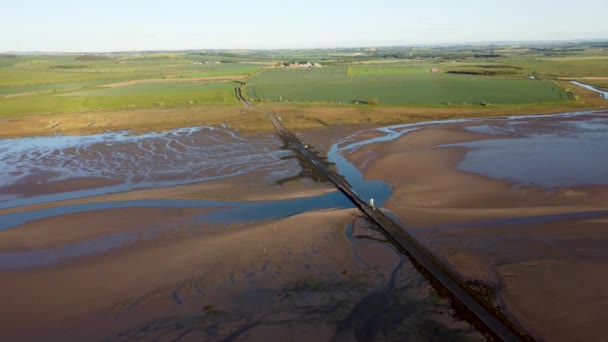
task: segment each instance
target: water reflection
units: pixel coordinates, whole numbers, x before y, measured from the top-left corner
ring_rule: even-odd
[[[519,121],[517,125],[506,125],[502,123],[492,123],[466,128],[474,131],[509,137],[446,145],[443,147],[465,147],[469,149],[458,168],[462,170],[500,179],[506,179],[522,185],[538,185],[546,187],[557,187],[566,186],[608,184],[608,122],[608,117],[589,117],[578,120],[531,120]]]
[[[298,162],[284,157],[294,155],[291,150],[282,149],[281,142],[272,136],[265,138],[243,138],[230,131],[211,127],[190,127],[159,133],[155,132],[137,135],[127,131],[105,133],[83,136],[53,136],[12,139],[0,139],[0,163],[2,174],[0,178],[1,200],[13,200],[16,185],[32,186],[79,177],[97,177],[115,181],[119,184],[89,193],[75,192],[70,198],[75,198],[147,187],[161,187],[222,178],[260,171],[267,171],[278,176],[288,176],[298,172]],[[51,196],[44,201],[67,199],[64,195],[59,198]],[[18,205],[33,203],[25,202]]]
[[[0,231],[19,226],[32,221],[57,216],[97,210],[124,208],[217,208],[217,211],[201,216],[201,219],[207,222],[227,224],[231,223],[275,219],[281,218],[309,211],[331,208],[354,208],[352,202],[337,190],[317,196],[271,201],[240,202],[236,201],[188,200],[173,200],[151,199],[109,202],[87,203],[69,205],[19,212],[0,215]]]

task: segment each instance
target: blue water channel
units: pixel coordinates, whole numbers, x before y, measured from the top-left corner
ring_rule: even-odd
[[[81,136],[71,136],[63,135],[0,139],[0,209],[122,192],[145,188],[154,188],[174,186],[213,180],[256,172],[266,172],[276,176],[287,176],[297,172],[297,161],[288,159],[294,152],[282,148],[282,142],[273,137],[244,138],[229,130],[204,126],[182,128],[168,131],[138,134],[128,131],[120,131]],[[97,188],[44,195],[28,196],[18,193],[18,187],[28,186],[33,188],[54,182],[71,180],[77,178],[94,178],[107,180],[111,185]]]
[[[463,147],[467,149],[464,160],[457,166],[461,170],[512,182],[518,186],[531,185],[553,188],[586,185],[599,185],[608,184],[608,116],[579,121],[541,121],[537,120],[520,122],[516,125],[494,124],[485,124],[479,127],[471,126],[466,129],[506,136],[514,132],[529,131],[534,133],[524,134],[519,136],[446,145],[442,147]]]
[[[571,81],[571,83],[580,87],[590,90],[599,94],[603,97],[603,98],[608,100],[608,91],[605,91],[596,87],[579,82],[575,81]]]
[[[395,125],[377,129],[382,135],[368,139],[359,140],[356,134],[340,140],[329,149],[328,161],[335,164],[337,171],[346,179],[357,194],[364,199],[374,198],[377,207],[383,207],[384,203],[393,194],[390,185],[380,180],[366,180],[361,172],[346,158],[346,154],[368,145],[394,140],[410,132],[424,128],[460,123],[471,123],[467,129],[486,133],[507,134],[521,129],[522,125],[543,122],[550,124],[557,122],[561,125],[563,132],[557,131],[550,134],[528,135],[518,138],[492,139],[460,144],[445,145],[444,147],[466,147],[470,149],[458,168],[500,179],[507,178],[525,182],[533,181],[542,185],[605,184],[608,180],[608,158],[603,158],[608,150],[608,116],[590,112],[573,112],[553,115],[533,116],[515,116],[485,119],[458,119]],[[173,207],[228,208],[206,216],[212,222],[237,222],[284,217],[310,210],[352,206],[339,192],[314,197],[266,202],[233,202],[198,200],[144,200],[79,204],[4,215],[0,216],[0,231],[31,221],[53,216],[85,211],[127,207]],[[24,198],[0,202],[0,209],[75,198],[80,198],[134,189],[132,183],[101,188]],[[263,167],[265,160],[277,160],[275,156],[280,153],[270,150],[259,157],[257,170]],[[251,171],[251,169],[243,167],[225,175],[219,174],[206,180],[221,178]],[[144,183],[147,187],[175,185],[173,180]],[[137,139],[130,135],[110,133],[114,138]],[[237,163],[241,165],[250,158],[239,157]],[[567,120],[578,116],[588,116],[587,119]],[[174,133],[168,133],[162,136],[166,141]],[[546,170],[533,172],[541,166],[546,166]],[[104,140],[102,136],[97,137],[87,139]],[[196,128],[181,132],[197,132]],[[561,172],[546,173],[548,169]],[[198,178],[186,182],[199,182]]]
[[[29,222],[55,216],[91,211],[122,208],[218,208],[211,213],[205,214],[200,217],[201,221],[213,223],[233,223],[276,219],[294,215],[309,211],[331,208],[351,208],[355,206],[343,195],[336,190],[319,196],[271,201],[240,202],[234,201],[188,200],[177,200],[155,199],[88,203],[69,205],[5,214],[0,216],[0,231],[16,227]]]
[[[608,114],[599,112],[583,111],[550,115],[530,116],[514,116],[491,118],[457,119],[395,125],[377,129],[382,135],[364,140],[356,140],[358,133],[344,139],[330,147],[327,160],[336,164],[338,172],[345,177],[356,192],[364,199],[373,198],[378,207],[382,207],[392,193],[391,187],[384,182],[375,180],[366,180],[360,170],[347,160],[346,154],[368,145],[397,139],[408,133],[421,129],[451,124],[468,123],[467,130],[503,137],[466,143],[445,145],[437,147],[462,147],[468,149],[464,159],[457,167],[462,170],[498,179],[506,179],[522,185],[534,184],[549,187],[577,185],[608,184]]]
[[[366,180],[363,175],[344,155],[371,144],[390,141],[416,130],[450,124],[467,123],[466,129],[473,131],[497,136],[497,138],[440,146],[435,148],[463,147],[467,149],[463,161],[457,166],[461,169],[494,178],[510,180],[518,184],[534,184],[549,187],[589,184],[608,184],[608,124],[608,115],[591,112],[577,112],[543,116],[516,116],[486,119],[460,119],[397,125],[376,129],[381,135],[363,140],[356,134],[342,139],[332,146],[328,153],[328,161],[335,164],[337,170],[349,183],[357,194],[363,199],[374,198],[377,207],[382,207],[392,194],[391,186],[380,180]],[[201,222],[226,224],[231,223],[278,219],[314,210],[334,208],[352,208],[353,204],[340,192],[334,191],[318,196],[283,200],[247,202],[232,201],[152,199],[67,205],[0,215],[0,231],[18,227],[26,223],[54,216],[117,208],[153,207],[178,208],[210,208],[215,209],[198,217]],[[63,258],[100,252],[130,242],[134,237],[119,233],[93,242],[82,242],[59,249],[1,253],[0,258],[0,268],[42,264]],[[0,208],[11,208],[37,203],[50,202],[131,190],[133,185],[128,183],[104,188],[18,199],[0,202]],[[263,154],[257,153],[254,161],[256,165],[253,169],[242,163],[250,158],[240,155],[236,159],[237,169],[225,164],[227,175],[218,174],[211,179],[262,170],[266,167],[264,161],[271,161],[280,167],[285,162],[276,155],[288,155],[292,152],[278,152],[263,142]],[[166,186],[173,185],[174,180],[156,181],[142,184]],[[188,182],[201,181],[195,178]],[[153,175],[147,175],[151,179],[155,179]]]
[[[91,203],[69,205],[0,215],[0,231],[18,227],[28,222],[55,216],[110,209],[121,208],[215,208],[212,212],[200,215],[197,219],[201,222],[226,224],[231,223],[278,219],[310,211],[332,208],[344,209],[355,207],[341,192],[334,191],[319,196],[273,201],[246,202],[226,201],[191,200],[143,200]],[[49,265],[66,258],[89,255],[109,250],[126,244],[135,240],[134,236],[124,233],[118,233],[92,240],[83,241],[58,248],[16,251],[0,253],[0,269],[9,269]]]

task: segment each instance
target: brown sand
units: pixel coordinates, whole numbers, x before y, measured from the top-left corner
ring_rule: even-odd
[[[593,340],[601,341],[608,337],[601,323],[608,321],[608,275],[604,271],[608,266],[608,255],[605,250],[608,240],[605,221],[594,219],[570,219],[551,223],[502,226],[492,226],[419,233],[419,237],[431,248],[442,256],[445,262],[458,271],[466,278],[492,284],[499,290],[498,302],[504,304],[508,310],[535,335],[551,341]]]
[[[19,212],[82,203],[95,203],[113,201],[124,201],[144,199],[170,199],[193,200],[242,201],[268,201],[299,198],[316,196],[337,190],[329,183],[319,183],[306,179],[292,181],[279,185],[264,172],[256,172],[217,180],[160,188],[155,188],[136,190],[113,194],[68,200],[4,209],[0,209],[0,215],[15,212]],[[98,185],[96,179],[92,179],[90,184],[85,179],[81,179],[81,181],[71,185],[69,180],[61,183],[67,187],[55,186],[53,193],[94,188]],[[27,185],[26,188],[15,186],[16,192],[26,192],[30,187],[37,190],[38,186]]]
[[[76,177],[64,180],[50,181],[48,175],[43,173],[28,177],[19,182],[6,186],[0,188],[0,193],[19,195],[25,197],[30,197],[40,195],[44,195],[89,189],[100,188],[108,186],[120,184],[120,181],[112,179],[100,177]]]
[[[366,160],[368,167],[363,169],[367,178],[374,179],[382,179],[394,186],[393,198],[387,203],[387,207],[402,214],[409,226],[428,226],[469,221],[477,219],[502,217],[523,216],[582,211],[604,210],[608,191],[607,187],[589,187],[581,186],[549,191],[540,187],[529,186],[513,189],[511,184],[458,170],[453,167],[463,158],[466,149],[462,148],[449,148],[433,149],[434,146],[445,144],[483,139],[487,137],[480,134],[464,132],[456,128],[443,127],[414,132],[383,146],[372,146],[360,150],[348,156],[359,166]],[[373,150],[373,160],[369,161],[369,150]]]
[[[193,340],[220,339],[247,334],[250,339],[276,338],[305,340],[329,339],[337,333],[347,339],[354,337],[358,326],[349,327],[348,313],[367,294],[379,289],[399,264],[400,254],[385,244],[362,238],[350,241],[343,232],[347,223],[352,222],[357,211],[353,209],[313,212],[271,222],[237,225],[211,230],[206,226],[172,229],[110,252],[72,259],[52,266],[0,272],[0,292],[4,298],[0,313],[4,328],[0,330],[0,340],[24,340],[46,338],[73,340],[112,338],[125,339],[173,339],[181,335]],[[11,234],[23,238],[50,225],[60,229],[58,234],[73,232],[72,223],[79,220],[93,230],[105,230],[99,221],[112,222],[122,211],[107,211],[75,218],[71,215],[41,221],[28,227],[14,229]],[[427,285],[422,281],[418,286],[408,285],[411,308],[412,300],[433,301]],[[449,307],[432,303],[429,317],[455,327],[463,327],[438,314],[438,308],[449,315]],[[40,241],[68,242],[46,234],[36,238]],[[362,226],[354,234],[375,236]],[[132,212],[139,219],[150,211]],[[340,321],[344,322],[340,329],[333,325]],[[155,215],[169,215],[167,211]],[[418,307],[416,315],[422,314]]]
[[[608,319],[608,273],[601,270],[608,269],[608,253],[603,249],[608,243],[608,215],[603,217],[570,219],[555,222],[521,225],[474,226],[450,229],[449,224],[504,218],[582,212],[608,209],[608,186],[578,186],[551,191],[540,187],[527,187],[513,188],[509,183],[456,170],[455,166],[462,158],[465,151],[459,148],[431,149],[437,145],[483,139],[487,136],[461,130],[457,124],[413,132],[395,141],[367,146],[348,156],[364,171],[366,178],[384,180],[393,186],[393,197],[385,204],[414,234],[440,258],[466,279],[482,281],[498,290],[497,303],[504,305],[507,312],[538,338],[554,341],[585,340],[599,341],[608,338],[603,325]]]
[[[248,131],[262,131],[271,132],[273,128],[271,124],[263,114],[244,109],[241,104],[234,103],[232,104],[214,104],[194,105],[177,107],[137,109],[116,111],[73,113],[50,113],[14,116],[9,117],[3,122],[0,137],[9,138],[28,136],[63,134],[72,134],[81,135],[120,130],[134,130],[142,132],[168,130],[176,128],[196,126],[219,126],[223,124],[235,130],[244,129]]]
[[[5,272],[0,275],[0,291],[5,299],[0,318],[8,329],[1,330],[5,338],[23,336],[24,329],[33,325],[43,330],[29,333],[39,334],[45,332],[56,334],[66,333],[75,328],[92,313],[96,313],[95,321],[101,326],[111,326],[119,331],[135,325],[134,321],[112,322],[116,318],[140,306],[142,301],[153,301],[155,291],[168,292],[156,299],[162,301],[165,297],[171,302],[171,291],[183,291],[182,297],[192,295],[194,282],[206,292],[228,282],[230,274],[242,281],[244,270],[259,271],[265,260],[274,260],[274,267],[281,267],[281,261],[286,259],[288,249],[303,250],[313,241],[303,237],[317,238],[333,224],[321,225],[321,220],[326,220],[329,214],[325,212],[324,217],[300,217],[278,224],[279,233],[274,232],[274,224],[265,224],[245,229],[232,228],[223,233],[184,238],[174,241],[171,236],[144,243],[106,255],[84,258],[51,268]],[[206,305],[218,305],[216,296],[211,296],[198,304],[202,307]],[[318,226],[316,233],[303,234],[308,226]],[[72,217],[66,216],[61,218],[67,226],[71,228]],[[27,302],[36,303],[36,311],[23,303]],[[98,222],[98,217],[87,216],[91,223]],[[205,274],[211,275],[209,279],[205,278],[205,285],[199,284]],[[305,261],[297,253],[294,257],[301,263]],[[103,217],[111,217],[112,213],[104,212]],[[297,245],[285,245],[291,241]],[[13,230],[20,234],[20,228]]]
[[[203,208],[119,208],[105,210],[84,212],[52,217],[27,223],[16,228],[0,231],[0,253],[29,249],[57,248],[65,245],[69,245],[84,240],[91,240],[118,233],[126,233],[138,236],[153,231],[155,227],[162,227],[168,224],[185,227],[194,222],[196,216],[212,211],[213,210]]]
[[[71,214],[37,220],[0,232],[0,290],[3,300],[0,310],[0,340],[154,340],[220,340],[241,337],[252,340],[280,339],[285,340],[351,340],[360,335],[397,340],[412,333],[439,338],[462,337],[463,332],[474,339],[482,338],[463,321],[455,321],[449,303],[438,297],[430,285],[415,269],[379,232],[359,218],[357,210],[328,210],[304,213],[279,220],[229,224],[211,224],[204,221],[204,215],[216,209],[194,208],[119,208]],[[149,189],[1,210],[0,214],[73,204],[141,199],[203,199],[249,201],[274,200],[319,195],[335,188],[305,180],[276,185],[268,174],[259,172],[208,182],[157,189]],[[128,240],[110,249],[90,252],[78,250],[72,255],[65,252],[85,242],[90,246],[117,235],[128,236]],[[16,269],[10,258],[16,255],[24,262]],[[47,257],[60,254],[60,259],[45,262],[37,252]]]

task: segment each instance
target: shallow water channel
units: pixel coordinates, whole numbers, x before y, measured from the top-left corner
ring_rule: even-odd
[[[515,116],[492,118],[446,120],[396,125],[375,129],[380,135],[372,138],[360,139],[361,132],[343,139],[330,147],[327,160],[336,164],[338,172],[346,178],[356,192],[363,198],[373,198],[378,207],[382,207],[384,202],[391,196],[391,187],[383,181],[364,179],[363,174],[344,156],[368,145],[391,141],[417,130],[445,125],[466,124],[465,130],[497,136],[497,138],[458,144],[451,144],[438,147],[464,147],[468,150],[463,161],[458,165],[458,169],[498,179],[506,179],[518,185],[538,185],[548,187],[583,185],[608,184],[608,113],[580,112],[572,112],[552,115],[534,116]]]
[[[258,139],[244,139],[233,132],[209,127],[194,127],[174,130],[164,133],[133,135],[129,132],[116,132],[85,136],[61,136],[14,139],[0,139],[0,164],[3,173],[0,179],[0,209],[93,196],[145,188],[165,187],[226,178],[258,171],[266,171],[276,179],[292,177],[302,171],[293,153],[274,138]],[[469,151],[458,167],[463,170],[496,178],[548,186],[591,184],[605,184],[608,180],[608,159],[604,157],[608,151],[608,116],[589,112],[574,112],[553,115],[535,116],[516,116],[485,119],[459,119],[396,125],[375,129],[381,135],[366,139],[359,138],[361,132],[341,139],[329,148],[327,159],[362,198],[373,198],[379,208],[391,195],[391,186],[381,181],[364,179],[363,174],[344,156],[367,145],[394,140],[412,131],[443,125],[467,123],[467,130],[500,136],[500,138],[446,146],[466,147]],[[4,189],[35,180],[32,186],[79,177],[100,177],[113,181],[112,185],[89,189],[31,196],[8,193]],[[175,205],[209,207],[226,206],[239,207],[238,203],[218,201],[182,201]],[[319,197],[315,208],[330,208],[335,206],[336,195]],[[306,207],[307,199],[292,200],[293,205]],[[108,204],[89,204],[86,210],[102,208]],[[56,209],[47,215],[62,214],[62,210]],[[133,201],[131,205],[149,205],[144,202]],[[285,205],[285,215],[294,214]],[[276,212],[268,218],[281,214]],[[8,227],[5,222],[0,227]]]
[[[571,83],[586,89],[590,90],[599,94],[603,97],[603,98],[608,100],[608,91],[605,91],[593,86],[589,85],[579,82],[575,81],[571,81]]]
[[[0,161],[5,177],[1,179],[0,209],[7,213],[0,215],[0,233],[16,232],[30,222],[35,229],[44,228],[44,219],[66,215],[67,225],[72,215],[121,208],[128,217],[130,208],[163,208],[210,209],[194,215],[188,222],[203,237],[205,226],[222,227],[242,223],[258,224],[316,210],[353,208],[353,204],[341,192],[333,191],[314,196],[281,200],[251,201],[148,199],[78,203],[78,199],[139,189],[165,187],[210,181],[247,174],[264,175],[279,184],[283,180],[301,176],[315,178],[306,173],[310,166],[297,159],[294,153],[274,136],[246,138],[225,130],[202,127],[139,135],[122,132],[108,133],[90,136],[61,136],[0,140]],[[347,273],[340,268],[327,274],[320,271],[322,267],[308,265],[317,253],[332,261],[333,252],[316,250],[316,241],[305,251],[312,254],[304,266],[280,260],[267,261],[257,276],[248,276],[238,286],[249,286],[242,303],[236,298],[236,309],[227,311],[211,328],[256,320],[259,314],[270,315],[265,310],[284,310],[294,317],[292,322],[284,317],[279,325],[282,329],[293,324],[313,324],[320,327],[332,326],[337,339],[348,339],[351,334],[368,337],[383,336],[399,340],[406,336],[429,336],[453,338],[479,339],[480,335],[468,322],[453,319],[449,302],[436,294],[428,282],[410,261],[366,221],[354,217],[355,222],[327,231],[338,231],[337,247],[348,245],[346,263],[335,262],[338,268],[349,264],[348,260],[354,260]],[[143,235],[132,231],[112,232],[102,236],[71,241],[60,245],[36,248],[24,246],[7,249],[0,253],[0,273],[50,271],[68,265],[123,252],[137,254],[137,249],[131,247],[153,241],[157,230],[170,235],[173,229],[179,230],[179,222],[170,227],[147,227]],[[99,178],[110,180],[110,184],[80,190],[39,194],[20,190],[78,179]],[[202,321],[191,322],[189,318],[200,314],[198,308],[195,315],[189,312],[172,326],[175,316],[163,319],[162,328],[144,326],[146,336],[158,336],[166,325],[180,332]],[[256,280],[280,275],[276,267],[284,268],[286,274],[301,277],[295,285],[277,289],[254,284]],[[383,198],[390,196],[390,187],[382,182],[366,182],[361,179],[359,185],[365,186],[374,197],[381,188]],[[239,313],[249,303],[262,298],[268,305],[245,315]],[[370,248],[390,262],[377,266],[370,265],[377,257],[361,252]],[[344,170],[350,165],[347,159],[334,161],[339,169]],[[178,296],[169,306],[183,307],[186,301]],[[123,334],[142,334],[137,325]],[[230,280],[221,286],[231,287],[237,282],[231,273]],[[73,229],[87,229],[87,227],[75,222]],[[283,302],[283,296],[298,299],[293,302]],[[291,259],[291,252],[285,252],[281,259]],[[356,170],[352,167],[353,175],[346,178],[355,181]],[[269,320],[262,325],[279,324]],[[239,258],[238,250],[225,255],[235,254]],[[333,156],[341,156],[337,148]],[[69,203],[59,203],[63,200],[74,200]],[[275,270],[267,269],[269,262]],[[337,277],[338,281],[327,281]]]
[[[11,139],[0,139],[0,210],[139,189],[163,187],[207,181],[263,171],[275,180],[295,177],[305,169],[294,157],[294,153],[273,136],[265,138],[245,138],[226,130],[202,127],[135,135],[128,132],[107,133],[89,136],[63,136]],[[465,129],[497,137],[469,143],[440,146],[435,148],[462,147],[468,151],[458,167],[463,170],[513,182],[514,186],[531,184],[547,187],[596,184],[608,184],[608,115],[599,113],[579,112],[533,117],[516,116],[487,119],[462,119],[398,125],[376,129],[373,138],[363,138],[362,132],[341,139],[329,148],[327,159],[362,198],[373,198],[379,208],[391,197],[391,186],[382,181],[366,180],[361,172],[347,158],[348,154],[368,145],[390,141],[416,130],[450,124],[466,124]],[[55,216],[118,208],[211,208],[211,211],[196,217],[201,223],[224,224],[279,219],[314,210],[334,208],[352,208],[353,204],[340,192],[335,191],[316,196],[276,201],[228,201],[148,199],[62,205],[34,210],[13,212],[0,215],[0,231],[17,228],[26,223]],[[45,266],[67,259],[106,251],[130,243],[134,237],[127,234],[114,234],[98,240],[78,242],[59,249],[25,250],[0,253],[0,270]],[[110,180],[111,184],[90,189],[35,195],[22,194],[16,190],[33,182],[33,186],[85,177],[96,177]],[[370,309],[385,310],[378,302],[383,301],[389,308],[391,299],[408,291],[389,282],[387,292],[375,292],[360,303],[362,312],[356,311],[343,322],[355,325]],[[382,324],[368,317],[372,329],[379,329]],[[407,272],[422,278],[413,268]],[[400,316],[399,312],[395,311],[386,318]],[[406,306],[396,306],[394,310],[405,310]],[[352,232],[346,231],[347,237],[353,239]]]

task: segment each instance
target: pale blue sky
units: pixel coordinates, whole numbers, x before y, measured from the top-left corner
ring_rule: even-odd
[[[0,12],[0,51],[107,51],[157,49],[266,48],[298,48],[434,44],[470,42],[526,40],[608,39],[608,0],[508,0],[410,1],[406,0],[342,1],[234,0],[230,1],[186,0],[160,1],[119,0],[87,1],[49,0],[9,1],[4,3]]]

